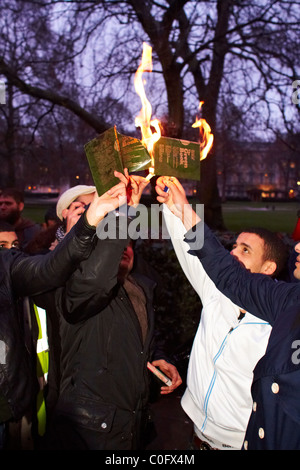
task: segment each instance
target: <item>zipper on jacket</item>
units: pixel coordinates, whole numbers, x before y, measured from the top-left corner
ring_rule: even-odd
[[[203,432],[205,428],[207,420],[207,414],[209,399],[210,397],[215,384],[217,374],[215,369],[210,383],[206,394],[204,404],[204,408],[205,418],[201,428],[202,433]],[[231,328],[225,337],[218,351],[213,360],[214,365],[222,353],[224,349],[227,342],[227,339],[233,329],[234,328]]]
[[[204,406],[204,410],[205,418],[201,428],[202,433],[205,429],[208,416],[207,412],[208,410],[208,405],[211,394],[216,380],[217,374],[216,370],[215,369],[212,378],[205,396]],[[231,335],[232,331],[233,331],[241,325],[241,320],[245,317],[243,317],[235,327],[231,327],[227,334],[226,335],[218,351],[213,360],[214,366],[219,358],[224,350],[225,346],[226,346],[228,337]],[[247,322],[243,323],[243,325],[256,323],[261,324],[268,324],[268,322],[261,322],[257,321],[259,322]]]

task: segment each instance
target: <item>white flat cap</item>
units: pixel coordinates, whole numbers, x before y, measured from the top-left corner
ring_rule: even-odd
[[[68,208],[72,202],[76,200],[79,196],[87,194],[90,194],[96,191],[96,187],[94,186],[81,185],[77,185],[65,191],[59,198],[56,207],[56,211],[57,215],[60,220],[63,220],[62,212],[63,210]]]

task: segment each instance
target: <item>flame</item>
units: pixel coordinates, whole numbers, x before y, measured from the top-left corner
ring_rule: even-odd
[[[152,72],[152,47],[143,42],[143,48],[142,61],[135,74],[134,81],[135,90],[140,97],[142,103],[142,107],[139,114],[135,119],[135,126],[141,128],[142,138],[141,142],[147,149],[151,157],[151,165],[147,179],[149,179],[155,174],[154,161],[154,144],[158,141],[161,136],[160,122],[156,119],[151,121],[152,107],[146,95],[142,76],[144,72]],[[151,127],[154,128],[155,132],[152,131]]]
[[[206,120],[202,118],[200,119],[196,118],[196,119],[195,123],[191,126],[195,128],[199,127],[200,134],[201,138],[200,147],[200,161],[205,159],[207,156],[212,147],[214,139],[214,135],[212,134],[211,133],[211,129],[209,125]],[[204,102],[200,101],[199,106],[200,110]]]

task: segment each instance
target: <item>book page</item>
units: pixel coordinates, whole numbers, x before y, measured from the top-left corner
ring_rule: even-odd
[[[115,185],[119,183],[119,179],[114,176],[114,172],[115,170],[123,173],[123,165],[119,149],[119,144],[116,135],[115,129],[111,128],[91,141],[87,143],[84,147],[94,182],[99,196],[103,194]]]

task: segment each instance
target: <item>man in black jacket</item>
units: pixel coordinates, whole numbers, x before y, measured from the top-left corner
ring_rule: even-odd
[[[54,251],[46,255],[31,257],[16,249],[4,250],[0,252],[0,366],[0,448],[2,448],[5,435],[5,426],[7,421],[20,419],[28,409],[32,402],[34,383],[30,356],[24,341],[22,328],[23,320],[20,305],[24,296],[32,296],[62,286],[78,266],[81,261],[89,256],[92,250],[92,240],[95,236],[95,228],[109,210],[119,205],[122,194],[124,202],[125,187],[123,183],[114,188],[110,195],[105,194],[100,198],[96,196],[88,209],[64,240]]]
[[[153,344],[154,320],[152,301],[154,284],[147,277],[136,272],[133,268],[133,253],[128,236],[127,224],[122,223],[122,211],[118,214],[110,213],[106,220],[106,226],[102,222],[97,230],[98,238],[92,256],[81,264],[80,270],[76,271],[64,288],[59,290],[56,305],[60,305],[61,369],[60,393],[51,428],[51,449],[102,450],[134,450],[142,447],[143,433],[146,424],[149,389],[149,374],[146,363],[152,360],[154,364],[160,367],[172,380],[172,386],[162,386],[162,393],[169,393],[181,384],[181,379],[175,367],[157,355]],[[133,206],[138,203],[145,181],[137,177],[132,177],[133,192],[129,204]],[[117,225],[117,237],[107,236],[107,227]]]

